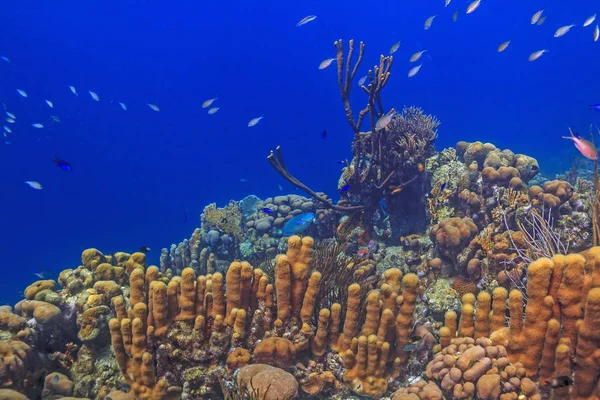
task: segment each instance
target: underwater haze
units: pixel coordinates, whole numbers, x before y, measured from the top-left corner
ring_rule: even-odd
[[[466,15],[467,1],[454,0],[445,8],[443,0],[362,2],[354,1],[230,1],[226,2],[90,1],[39,2],[6,0],[0,18],[0,70],[0,102],[17,117],[0,144],[0,210],[3,277],[0,283],[0,302],[14,302],[22,296],[17,292],[34,279],[34,272],[56,277],[61,270],[78,265],[84,248],[134,252],[142,246],[150,247],[149,264],[158,263],[160,248],[191,234],[205,205],[212,202],[222,205],[250,194],[265,198],[295,190],[274,171],[266,160],[270,150],[281,144],[289,167],[305,184],[338,199],[337,184],[341,168],[338,160],[350,158],[353,133],[345,117],[337,82],[335,62],[325,70],[317,68],[322,61],[336,56],[333,43],[336,39],[363,41],[367,47],[358,75],[363,76],[395,42],[402,41],[394,57],[390,81],[381,97],[386,108],[416,105],[441,120],[435,148],[454,146],[458,140],[492,142],[498,146],[538,158],[542,173],[550,177],[568,170],[574,157],[581,157],[571,142],[563,140],[569,128],[586,135],[590,124],[600,124],[600,111],[589,110],[588,105],[600,103],[600,42],[592,40],[595,24],[582,28],[584,20],[600,10],[597,0],[561,1],[482,0],[478,10]],[[367,98],[354,82],[352,101],[355,110],[362,108]],[[542,25],[531,25],[531,15],[544,8],[547,18]],[[73,165],[71,172],[55,167],[53,155]],[[209,115],[201,103],[212,97],[218,112]],[[559,26],[577,25],[562,37],[553,37]],[[529,54],[542,49],[550,50],[534,62],[528,61]],[[317,15],[315,20],[299,27],[295,26],[306,15]],[[416,64],[408,60],[418,50],[427,50]],[[422,62],[422,69],[409,79],[409,69]],[[505,52],[496,52],[499,44],[511,40]],[[28,186],[24,181],[40,182],[42,191]],[[248,128],[248,120],[264,116],[257,125]],[[428,30],[423,23],[437,14]],[[451,17],[460,8],[456,23]],[[98,102],[87,91],[96,92]]]

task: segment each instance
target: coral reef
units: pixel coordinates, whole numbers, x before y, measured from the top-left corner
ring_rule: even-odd
[[[537,159],[483,142],[458,142],[454,148],[434,150],[440,121],[416,107],[405,107],[401,113],[384,108],[381,95],[391,75],[392,57],[381,57],[360,90],[367,95],[365,106],[355,115],[350,104],[350,92],[364,53],[364,43],[349,42],[346,54],[341,40],[335,42],[338,83],[346,117],[353,131],[352,158],[345,162],[338,184],[341,199],[337,202],[297,180],[287,168],[279,146],[267,157],[271,165],[284,179],[310,196],[280,194],[263,200],[253,195],[218,208],[215,203],[206,206],[191,236],[162,250],[156,267],[143,252],[105,254],[94,248],[83,251],[80,266],[62,271],[56,280],[44,279],[29,284],[17,305],[0,307],[0,399],[270,399],[494,399],[600,399],[600,182],[597,169],[574,168],[562,177],[541,176]]]

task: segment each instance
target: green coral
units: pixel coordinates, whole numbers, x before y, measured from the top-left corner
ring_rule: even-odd
[[[216,229],[233,237],[239,242],[242,242],[242,213],[238,202],[231,200],[228,205],[222,208],[217,208],[216,204],[212,203],[206,206],[201,216],[202,228],[207,231],[212,229]]]
[[[432,286],[427,291],[427,303],[430,310],[434,313],[444,313],[449,310],[458,311],[460,310],[461,304],[458,293],[451,286],[450,280],[446,278],[438,278]]]

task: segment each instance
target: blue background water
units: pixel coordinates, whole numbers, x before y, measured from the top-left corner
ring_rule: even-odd
[[[538,157],[543,170],[553,173],[567,167],[575,147],[560,138],[570,125],[583,132],[591,122],[600,124],[600,114],[587,109],[587,104],[600,102],[600,44],[592,41],[593,26],[581,28],[584,19],[600,10],[598,1],[502,1],[484,0],[474,14],[464,15],[468,2],[455,0],[445,9],[443,0],[402,2],[280,1],[187,2],[183,5],[154,1],[41,2],[6,0],[0,15],[0,54],[11,58],[11,64],[0,61],[0,99],[17,118],[10,145],[0,144],[1,300],[13,301],[41,267],[54,279],[61,269],[77,267],[82,249],[95,246],[105,252],[137,250],[142,244],[153,248],[149,261],[157,263],[159,248],[188,236],[198,223],[198,216],[208,202],[222,203],[253,193],[263,197],[293,190],[270,167],[265,158],[272,147],[282,144],[289,168],[312,187],[334,195],[340,167],[335,161],[348,157],[352,135],[339,98],[335,66],[318,71],[320,61],[334,56],[333,40],[354,38],[367,44],[361,76],[398,40],[404,40],[395,56],[390,82],[382,95],[386,106],[418,105],[442,120],[437,148],[454,145],[458,140],[482,140]],[[420,73],[410,80],[407,76],[410,54],[427,48]],[[50,161],[54,154],[71,162],[75,169],[69,173],[57,169]],[[210,97],[218,97],[219,113],[209,116],[200,104]],[[547,21],[541,26],[532,26],[529,21],[533,12],[546,7]],[[560,25],[579,24],[563,38],[552,37]],[[528,55],[539,48],[551,50],[535,63],[527,62]],[[356,111],[364,104],[365,95],[354,89],[353,104]],[[315,21],[299,28],[295,23],[310,13],[319,16]],[[38,192],[23,184],[27,180],[38,180],[45,188]],[[255,127],[247,128],[249,119],[262,115],[266,118]],[[425,19],[438,13],[429,31],[422,29]],[[511,39],[507,52],[497,54],[497,45]],[[87,90],[97,91],[101,102],[92,101]],[[146,106],[146,101],[160,106],[158,114]],[[49,115],[58,115],[62,122],[51,125]],[[458,8],[462,11],[455,24],[450,17]],[[29,98],[18,97],[17,87],[28,92]],[[79,98],[70,93],[68,84],[78,88]],[[129,112],[122,111],[116,101],[126,102]],[[330,133],[324,141],[318,138],[323,128]],[[54,101],[55,109],[49,110],[43,99]],[[40,130],[30,126],[37,121],[47,126]],[[191,221],[182,220],[186,208]]]

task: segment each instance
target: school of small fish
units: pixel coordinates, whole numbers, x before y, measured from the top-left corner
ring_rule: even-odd
[[[584,139],[580,139],[571,132],[571,137],[564,137],[573,141],[582,154],[591,159],[597,159],[597,153],[592,154],[589,146]],[[595,43],[600,39],[600,28],[596,21],[597,15],[596,13],[587,17],[582,24],[583,28],[593,26],[592,38]],[[538,26],[542,25],[546,19],[546,12],[544,8],[533,13],[530,19],[530,24]],[[203,101],[201,107],[207,110],[208,115],[215,115],[221,108],[212,105],[219,99],[215,97]],[[384,129],[393,119],[396,111],[392,110],[378,119],[375,129]],[[573,23],[559,26],[553,34],[554,38],[561,38],[578,26]],[[465,11],[467,15],[474,13],[482,4],[482,0],[473,0],[468,3]],[[527,60],[532,62],[540,59],[544,54],[549,52],[548,48],[531,52]],[[427,50],[423,49],[415,52],[409,58],[409,63],[415,63],[421,60]],[[308,15],[297,22],[296,26],[300,27],[317,20],[317,15]],[[320,62],[318,69],[323,70],[328,68],[335,62],[337,58],[327,58]],[[423,62],[409,69],[407,78],[413,78],[420,72]],[[430,30],[438,14],[433,14],[424,21],[424,30]],[[513,40],[506,40],[496,47],[498,53],[506,52]],[[11,124],[16,122],[16,115],[6,110],[5,105],[5,122]],[[398,40],[389,48],[389,56],[397,53],[403,40]],[[247,127],[255,127],[265,117],[261,115],[260,117],[253,118],[248,122]],[[96,91],[88,90],[90,96],[95,102],[100,102],[100,97]],[[159,112],[160,108],[157,104],[146,102],[146,106],[155,112]],[[28,185],[35,189],[43,189],[37,181],[25,181]],[[28,100],[29,94],[23,89],[15,89],[18,95]],[[358,86],[362,87],[366,83],[368,76],[364,75],[358,79]],[[12,133],[12,129],[5,125],[3,134],[6,139]],[[457,9],[452,15],[452,21],[456,23],[461,10]],[[44,124],[40,122],[30,124],[33,128],[40,129],[44,128]],[[124,102],[117,102],[120,108],[124,111],[129,110]],[[73,95],[78,96],[78,92],[75,86],[68,86]],[[54,108],[54,104],[51,100],[43,99],[49,108]],[[52,124],[60,122],[58,116],[50,116]],[[2,56],[0,58],[6,63],[12,63],[8,57]],[[451,0],[444,0],[444,7],[450,7]],[[11,144],[10,140],[6,140],[5,144]]]

